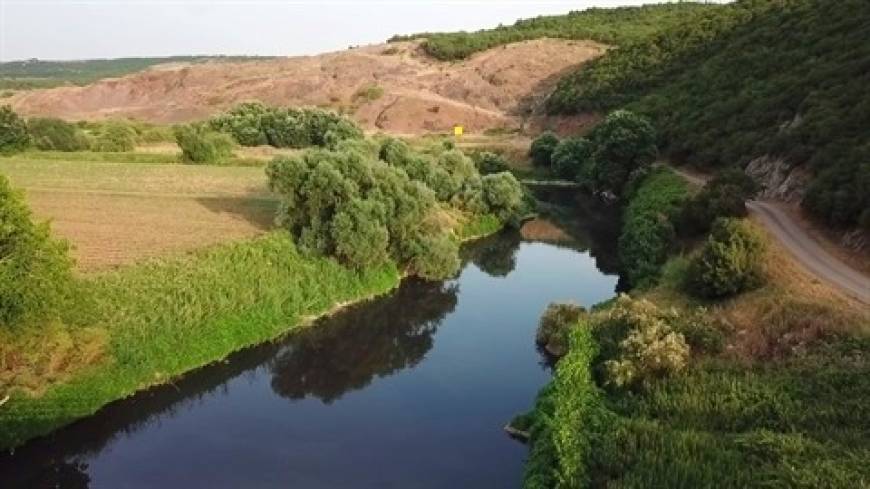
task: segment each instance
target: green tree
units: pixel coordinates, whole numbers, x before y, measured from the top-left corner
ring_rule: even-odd
[[[72,262],[68,255],[67,243],[51,239],[48,223],[34,223],[21,195],[13,191],[6,178],[0,175],[0,324],[7,325],[30,319],[36,319],[57,309],[69,290]]]
[[[9,105],[0,106],[0,153],[9,153],[19,151],[25,149],[30,143],[30,138],[27,129],[26,123],[12,109]]]
[[[381,203],[371,200],[353,199],[338,211],[332,221],[332,236],[335,243],[336,255],[341,259],[353,266],[358,268],[379,265],[388,259],[389,232],[383,221],[385,217],[385,211]]]
[[[678,229],[682,234],[695,235],[707,232],[715,220],[720,217],[743,217],[747,216],[746,201],[754,197],[759,189],[758,184],[741,170],[736,168],[732,168],[722,171],[705,185],[703,189],[685,204],[678,222]]]
[[[499,154],[488,151],[473,153],[472,158],[480,174],[484,175],[503,172],[509,170],[509,166],[505,158]]]
[[[181,125],[174,128],[174,134],[176,142],[182,151],[182,159],[187,162],[196,163],[219,163],[232,156],[233,141],[228,135],[214,131],[201,124],[192,124],[190,125]]]
[[[496,174],[486,175],[482,179],[483,196],[491,212],[497,216],[502,222],[517,224],[526,210],[523,188],[513,175],[506,172]]]
[[[98,151],[115,152],[124,152],[131,151],[135,148],[137,140],[137,135],[134,129],[122,122],[109,122],[97,136],[94,145],[94,149]]]
[[[27,128],[34,146],[41,150],[70,151],[82,151],[89,149],[89,142],[85,134],[78,126],[56,118],[33,118],[28,121]]]
[[[628,111],[618,110],[608,115],[603,122],[594,128],[590,135],[595,148],[592,156],[594,160],[593,177],[596,188],[600,191],[608,191],[618,196],[622,195],[625,186],[634,173],[650,166],[657,156],[655,131],[648,119]]]
[[[550,167],[552,154],[559,142],[558,138],[554,133],[547,131],[540,134],[531,144],[529,152],[529,156],[530,156],[534,165],[545,167]]]
[[[594,148],[590,141],[584,138],[567,138],[558,143],[551,156],[551,164],[553,173],[562,178],[584,182],[588,180],[587,172],[589,173],[592,162],[591,156]]]

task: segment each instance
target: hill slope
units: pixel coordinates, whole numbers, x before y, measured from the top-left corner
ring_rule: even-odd
[[[534,101],[549,93],[557,79],[584,62],[603,54],[605,46],[591,42],[542,39],[512,44],[501,48],[478,53],[459,63],[447,63],[435,60],[419,50],[419,41],[378,45],[319,55],[237,63],[218,62],[159,66],[118,79],[107,79],[82,87],[64,87],[20,93],[9,99],[16,110],[26,115],[49,115],[72,119],[91,119],[109,117],[132,117],[153,122],[179,122],[204,118],[242,101],[259,100],[269,104],[327,106],[352,114],[366,128],[408,133],[449,130],[455,124],[464,124],[470,132],[502,127],[518,127]]]
[[[625,106],[653,117],[660,132],[661,144],[675,159],[708,169],[735,164],[745,166],[773,185],[781,185],[790,175],[795,182],[808,172],[810,183],[780,192],[794,190],[806,210],[830,225],[870,228],[870,97],[870,3],[863,0],[743,0],[720,9],[697,11],[683,21],[645,40],[623,46],[562,80],[548,102],[549,113],[564,113],[607,110]]]

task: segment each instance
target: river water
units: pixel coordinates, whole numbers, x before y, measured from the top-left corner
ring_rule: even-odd
[[[464,268],[455,280],[435,283],[407,280],[393,294],[350,308],[279,341],[243,351],[222,362],[191,373],[170,386],[159,387],[106,407],[98,414],[18,449],[13,455],[0,455],[0,487],[125,488],[519,488],[527,447],[509,438],[501,429],[515,414],[527,410],[551,374],[546,360],[533,344],[538,317],[550,301],[571,301],[588,306],[613,296],[617,283],[613,258],[613,216],[580,204],[564,194],[547,196],[563,204],[549,209],[550,218],[526,224],[522,233],[512,230],[464,247]]]

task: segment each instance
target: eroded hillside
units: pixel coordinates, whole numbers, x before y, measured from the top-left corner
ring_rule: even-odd
[[[369,46],[319,55],[239,63],[168,64],[120,78],[103,80],[83,87],[64,87],[20,93],[11,99],[14,108],[27,115],[48,115],[77,120],[113,117],[130,117],[155,122],[181,122],[203,118],[246,100],[258,100],[269,104],[329,106],[350,113],[366,128],[397,133],[415,133],[447,130],[455,124],[463,124],[471,131],[517,126],[561,75],[602,54],[606,47],[594,42],[545,39],[512,44],[477,53],[465,60],[453,63],[434,60],[421,50],[418,41]]]

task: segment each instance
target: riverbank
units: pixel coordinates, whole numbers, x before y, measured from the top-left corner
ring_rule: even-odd
[[[867,399],[870,395],[870,317],[864,307],[825,284],[812,279],[773,238],[757,227],[766,242],[763,263],[764,285],[725,300],[705,301],[689,295],[686,284],[689,258],[698,251],[692,242],[666,245],[675,205],[686,196],[668,170],[660,170],[645,182],[627,207],[620,247],[624,267],[628,256],[636,279],[631,296],[604,303],[570,327],[568,354],[557,362],[553,381],[541,391],[532,412],[515,420],[513,428],[530,433],[530,454],[524,478],[524,488],[581,487],[616,485],[623,487],[857,487],[870,481],[870,471],[862,461],[870,457]],[[640,375],[643,381],[624,382]]]
[[[81,300],[63,315],[63,320],[32,333],[2,332],[3,385],[10,398],[0,409],[0,448],[9,449],[96,412],[107,404],[153,386],[168,383],[186,373],[219,360],[238,350],[278,338],[342,307],[387,293],[399,285],[403,274],[394,263],[359,271],[349,270],[332,259],[299,254],[289,235],[276,231],[248,241],[220,245],[187,255],[157,260],[83,278],[79,282]],[[483,215],[460,226],[455,235],[463,242],[497,232],[502,223]]]

